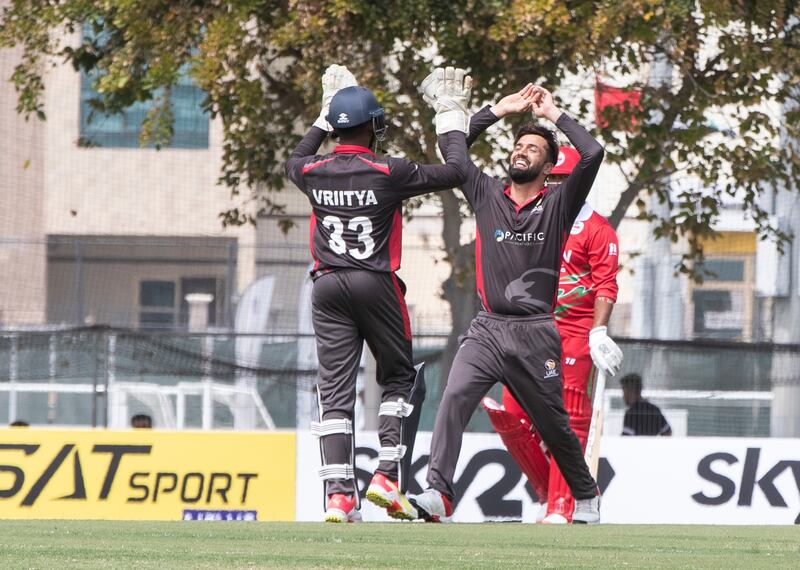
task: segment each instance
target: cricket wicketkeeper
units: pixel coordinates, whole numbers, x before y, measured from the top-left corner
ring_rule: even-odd
[[[321,420],[312,424],[312,432],[320,438],[326,522],[360,521],[358,490],[355,477],[353,421],[357,373],[365,340],[377,361],[377,382],[383,388],[379,414],[380,462],[366,493],[367,499],[386,509],[390,517],[416,519],[417,513],[404,496],[404,466],[409,466],[424,393],[422,373],[413,366],[410,321],[404,298],[405,287],[395,274],[401,262],[402,201],[435,190],[445,190],[466,182],[467,103],[472,80],[458,69],[438,90],[439,103],[435,120],[437,133],[446,147],[445,165],[423,165],[376,154],[373,149],[386,130],[384,111],[371,91],[357,85],[354,77],[344,66],[332,65],[322,78],[323,98],[321,115],[285,162],[286,174],[311,202],[310,243],[313,265],[312,315],[319,363],[318,393]],[[330,155],[315,154],[330,131],[340,140]]]

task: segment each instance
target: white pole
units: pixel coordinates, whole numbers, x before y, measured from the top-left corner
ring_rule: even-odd
[[[201,340],[201,351],[203,376],[202,381],[202,430],[212,430],[213,416],[213,405],[211,371],[211,357],[213,338],[207,335]],[[193,293],[185,296],[189,309],[188,329],[192,333],[203,333],[207,331],[208,325],[208,308],[214,297],[210,294],[198,293]]]
[[[208,307],[215,297],[211,294],[199,293],[193,293],[185,296],[188,306],[188,326],[189,332],[205,332],[208,327]]]

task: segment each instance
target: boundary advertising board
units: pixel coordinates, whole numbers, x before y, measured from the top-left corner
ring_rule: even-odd
[[[322,486],[317,476],[319,449],[317,440],[308,433],[265,433],[54,430],[38,429],[0,429],[0,519],[216,520],[322,520]],[[791,524],[800,521],[800,439],[604,437],[598,482],[603,492],[602,515],[604,523],[637,524]],[[458,500],[453,520],[459,522],[514,520],[534,522],[540,513],[539,502],[495,434],[466,434],[454,481]],[[378,436],[372,432],[357,434],[357,475],[364,490],[377,464]],[[431,433],[419,433],[412,469],[411,492],[419,492],[425,485]],[[366,521],[389,521],[384,512],[364,500],[361,510]]]
[[[601,509],[602,522],[625,524],[790,524],[800,521],[800,439],[603,437],[598,481],[603,494]],[[497,435],[467,433],[465,437],[454,480],[457,498],[453,522],[478,522],[502,520],[535,521],[540,510],[535,494],[525,481]],[[307,490],[297,496],[297,520],[321,520],[323,511],[322,486],[316,475],[319,464],[319,449],[316,439],[307,432],[298,432],[298,488]],[[378,439],[375,433],[357,434],[357,473],[364,491],[377,464]],[[424,487],[431,433],[419,433],[412,468],[411,492],[418,492]],[[384,512],[364,500],[361,511],[366,521],[389,521]]]
[[[26,429],[0,429],[0,519],[210,520],[294,520],[295,433],[165,432],[145,430],[123,431],[97,431]]]

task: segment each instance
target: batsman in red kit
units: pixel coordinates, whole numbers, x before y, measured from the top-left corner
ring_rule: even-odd
[[[618,246],[617,236],[608,222],[585,203],[575,220],[563,251],[555,316],[562,343],[563,399],[571,426],[585,451],[592,415],[592,398],[599,370],[609,378],[618,372],[622,359],[622,352],[607,334],[607,325],[617,296]],[[556,524],[572,522],[574,499],[555,461],[550,459],[530,419],[504,386],[502,407],[487,397],[483,403],[496,430],[527,477],[541,500],[547,500],[547,511],[543,523]],[[555,185],[568,175],[581,158],[578,152],[571,147],[561,147],[558,161],[548,177],[548,186]]]

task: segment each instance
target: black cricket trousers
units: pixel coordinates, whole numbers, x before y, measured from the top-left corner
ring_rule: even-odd
[[[342,269],[321,274],[314,281],[312,297],[312,315],[319,365],[319,386],[323,420],[347,418],[353,420],[356,397],[356,382],[364,340],[375,357],[377,366],[377,381],[382,389],[381,402],[396,401],[401,398],[407,402],[416,376],[413,365],[410,323],[404,296],[404,286],[396,274],[357,269]],[[351,435],[338,434],[322,438],[322,442],[326,464],[347,464],[351,462]],[[400,445],[400,418],[389,416],[379,416],[379,437],[382,448]],[[328,482],[327,493],[354,493],[354,480],[337,480]],[[398,479],[398,463],[381,461],[377,470],[394,481]]]

